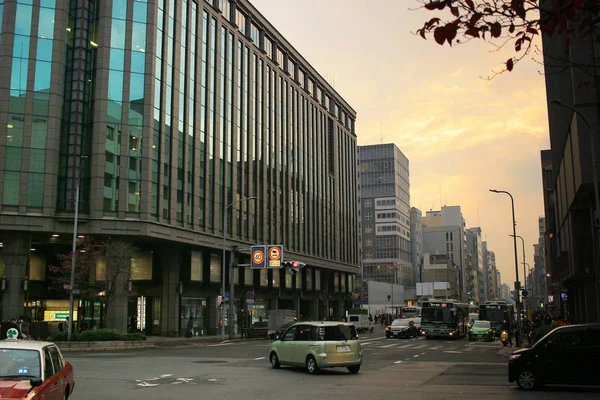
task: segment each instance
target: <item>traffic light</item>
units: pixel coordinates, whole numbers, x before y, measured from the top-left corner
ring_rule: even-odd
[[[224,296],[220,295],[218,296],[217,297],[217,306],[221,306],[223,304],[224,300]]]
[[[282,267],[286,268],[290,274],[295,275],[300,271],[298,270],[306,265],[307,264],[297,261],[285,261],[281,263]]]

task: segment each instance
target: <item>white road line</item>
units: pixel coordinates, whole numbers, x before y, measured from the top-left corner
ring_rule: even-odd
[[[394,364],[399,364],[403,362],[404,361],[395,361]]]
[[[405,348],[413,346],[411,345],[413,344],[408,344],[406,345],[399,346],[396,348]]]
[[[369,342],[365,343],[361,343],[361,346],[365,346],[373,344],[372,342]]]
[[[464,352],[460,351],[444,351],[444,353],[453,354],[461,354]]]
[[[415,346],[414,349],[420,349],[428,346],[426,345],[417,345],[419,346]]]
[[[215,347],[231,345],[233,344],[233,342],[229,342],[227,343],[222,343],[210,345],[206,346],[208,347]]]
[[[430,350],[438,350],[444,348],[444,346],[433,346],[435,347],[431,347]]]
[[[378,340],[385,339],[385,335],[384,337],[373,338],[365,339],[360,339],[360,342],[368,342]]]
[[[413,358],[416,358],[420,356],[419,354],[415,355],[414,354]]]
[[[387,348],[397,345],[395,344],[388,344],[390,345],[379,346],[379,348]]]
[[[259,357],[254,359],[255,361],[259,360],[263,360],[267,357]]]

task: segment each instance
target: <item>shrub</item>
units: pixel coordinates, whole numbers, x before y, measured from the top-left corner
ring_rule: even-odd
[[[91,342],[114,341],[142,341],[147,339],[143,333],[122,333],[116,330],[110,329],[100,329],[96,330],[91,330],[80,332],[82,333],[72,332],[71,341],[75,342],[82,341]],[[67,332],[58,332],[51,335],[47,340],[54,342],[67,342]]]
[[[540,339],[553,330],[559,326],[556,325],[543,325],[539,327],[532,330],[531,334],[532,344],[534,344]]]

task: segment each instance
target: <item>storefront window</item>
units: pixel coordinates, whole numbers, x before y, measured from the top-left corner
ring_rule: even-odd
[[[190,281],[202,281],[203,271],[203,262],[202,253],[198,251],[191,251],[191,274]]]
[[[192,318],[193,334],[198,336],[206,334],[206,330],[208,322],[207,299],[205,298],[201,298],[181,297],[180,318],[180,331],[182,334],[186,334],[190,317]]]
[[[303,275],[302,270],[299,270],[297,274],[295,276],[296,279],[295,280],[296,290],[300,290],[303,288],[302,283],[302,277]]]
[[[279,288],[280,286],[280,270],[278,269],[273,269],[272,272],[273,276],[272,283],[272,287],[275,288]]]
[[[260,268],[260,286],[264,287],[268,287],[269,282],[268,281],[268,271],[266,268],[262,268],[261,270]]]
[[[286,270],[285,277],[285,288],[290,290],[293,289],[293,276],[289,273]]]
[[[340,273],[340,285],[341,291],[342,293],[346,293],[346,274],[344,273]]]
[[[130,277],[131,280],[139,281],[140,280],[152,280],[152,259],[153,255],[151,250],[147,250],[145,251],[141,251],[137,253],[132,257],[131,261],[130,270],[131,270]]]
[[[313,270],[311,269],[307,269],[305,270],[306,274],[306,289],[309,290],[313,291]]]
[[[315,288],[317,291],[321,291],[321,270],[319,269],[315,269]]]
[[[253,269],[249,267],[245,267],[244,270],[244,284],[247,286],[253,286]]]
[[[259,323],[266,324],[267,320],[268,322],[267,315],[266,300],[263,299],[259,300],[255,300],[253,305],[249,306],[249,311],[251,315],[251,320],[253,325]]]
[[[36,281],[44,281],[46,277],[46,260],[45,256],[37,254],[31,254],[30,259],[30,265],[29,280]],[[3,272],[4,271],[0,270],[0,276],[3,276]]]
[[[340,286],[339,284],[340,276],[339,272],[335,272],[334,275],[334,291],[335,293],[339,292],[339,288]]]

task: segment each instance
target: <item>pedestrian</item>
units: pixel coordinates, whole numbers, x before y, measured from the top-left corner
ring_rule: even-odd
[[[193,337],[194,332],[193,331],[193,318],[190,314],[190,316],[188,320],[186,329],[186,333],[185,337],[188,338]]]

